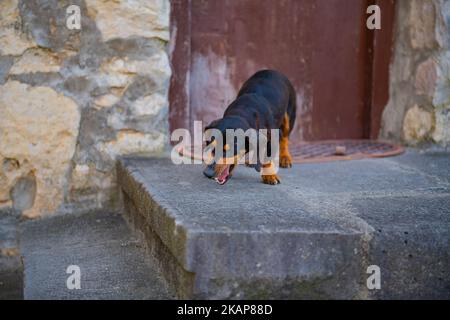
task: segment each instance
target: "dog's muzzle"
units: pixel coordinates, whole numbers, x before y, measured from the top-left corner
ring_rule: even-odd
[[[215,163],[213,163],[209,165],[204,169],[203,173],[207,178],[211,178],[210,179],[215,177]]]

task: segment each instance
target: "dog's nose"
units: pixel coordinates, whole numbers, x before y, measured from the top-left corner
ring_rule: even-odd
[[[204,169],[203,173],[206,177],[211,178],[213,178],[215,175],[215,164],[211,164],[209,165]]]

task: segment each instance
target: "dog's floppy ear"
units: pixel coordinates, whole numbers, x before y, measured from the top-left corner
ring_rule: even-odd
[[[266,136],[261,132],[259,130],[253,129],[252,129],[246,137],[246,145],[247,155],[245,156],[251,157],[247,160],[251,160],[252,163],[248,166],[255,168],[256,172],[260,172],[261,168],[261,162],[259,156],[259,149],[261,146],[261,142],[264,144],[267,140]],[[262,134],[262,138],[261,140],[261,136]]]
[[[217,120],[213,120],[210,124],[205,127],[204,131],[208,130],[209,129],[215,128],[219,122],[221,120],[219,119],[215,119]]]

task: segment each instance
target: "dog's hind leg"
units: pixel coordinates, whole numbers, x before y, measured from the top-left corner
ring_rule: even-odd
[[[290,122],[289,116],[286,112],[285,114],[280,128],[281,133],[280,140],[280,157],[279,164],[281,168],[287,168],[292,167],[292,158],[289,151],[289,144]]]

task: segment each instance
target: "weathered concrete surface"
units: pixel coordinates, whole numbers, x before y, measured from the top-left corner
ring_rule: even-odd
[[[154,267],[153,261],[144,255],[140,242],[132,236],[125,222],[119,214],[111,214],[103,212],[93,212],[80,215],[65,215],[34,221],[25,222],[22,226],[21,245],[25,271],[24,299],[167,299],[171,297],[164,282]],[[68,265],[79,265],[81,272],[81,289],[68,290],[66,284],[67,278],[71,275],[66,273]]]
[[[238,168],[233,178],[223,187],[202,176],[202,166],[194,165],[175,166],[168,159],[123,158],[118,165],[118,178],[124,192],[125,205],[131,221],[146,234],[149,249],[159,260],[165,271],[165,275],[180,297],[213,298],[450,298],[450,165],[450,153],[420,155],[411,151],[401,157],[316,164],[295,165],[292,170],[281,170],[282,185],[271,186],[261,184],[257,173],[247,167]],[[367,267],[374,264],[381,268],[381,290],[369,291],[366,286]]]
[[[23,266],[21,260],[19,246],[19,233],[18,235],[19,217],[20,213],[11,209],[1,209],[0,212],[0,300],[11,299],[23,299]]]

